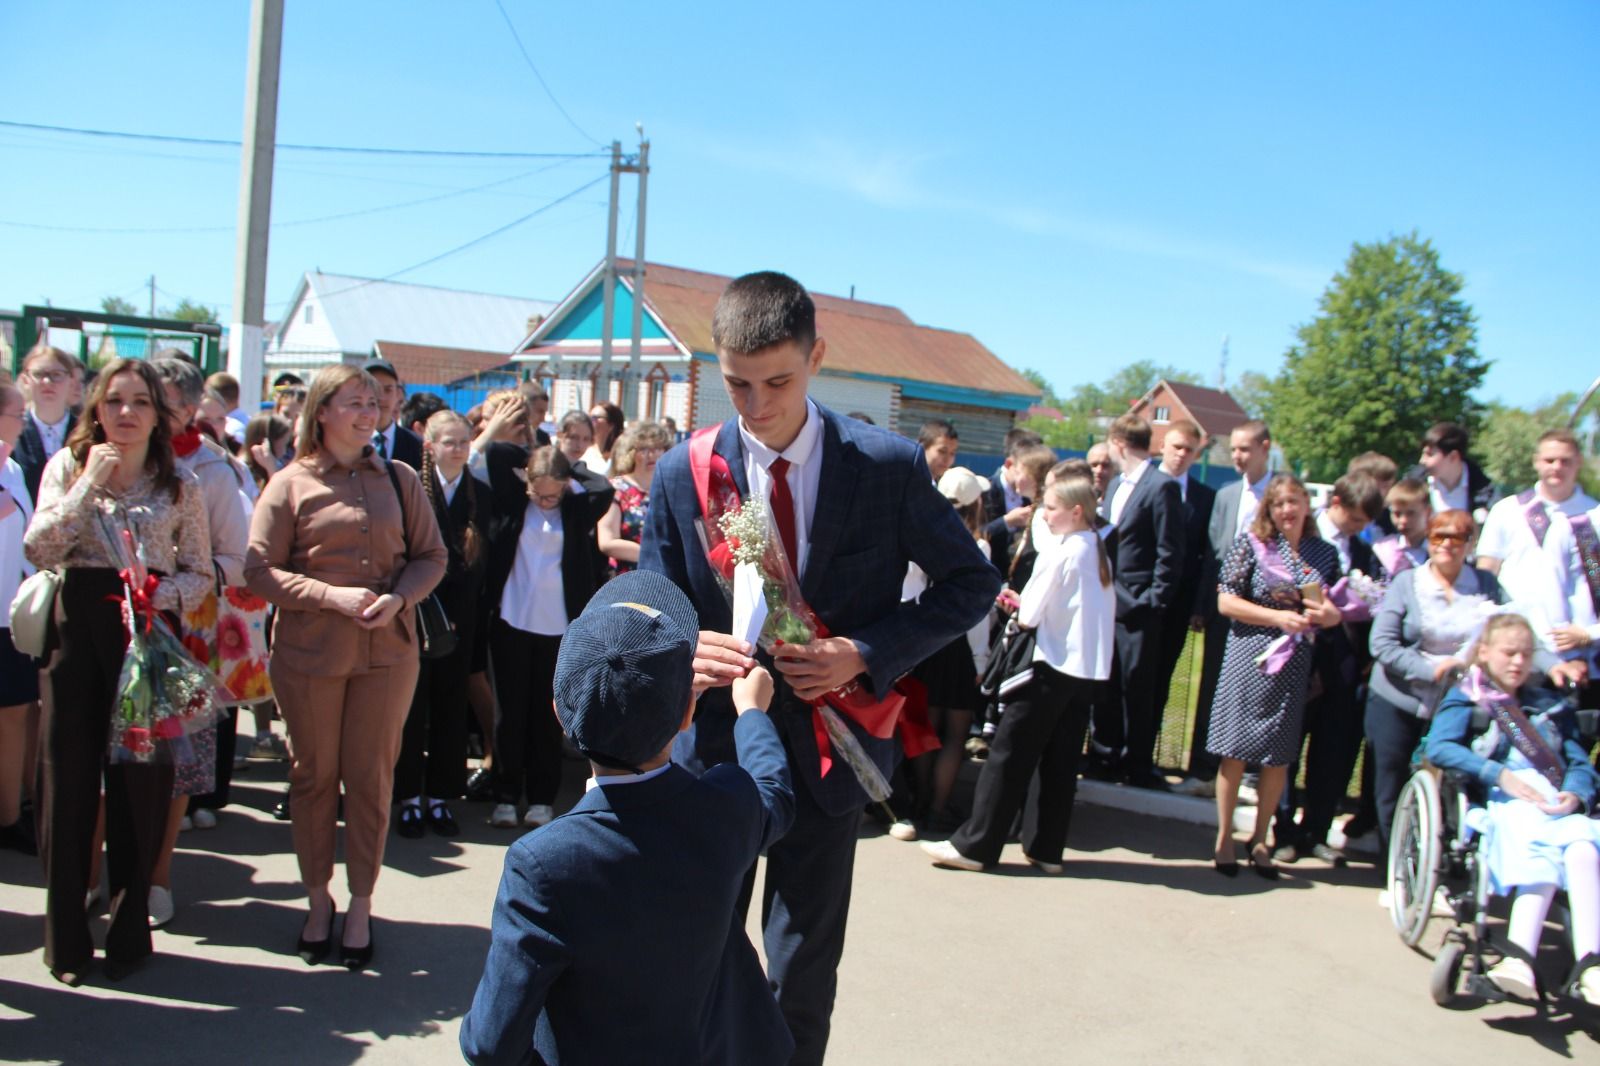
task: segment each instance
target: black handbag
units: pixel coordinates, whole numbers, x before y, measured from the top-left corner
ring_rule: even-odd
[[[993,703],[1003,704],[1018,690],[1033,679],[1033,657],[1037,641],[1035,630],[1020,628],[1014,620],[1009,620],[995,641],[987,666],[979,684],[979,693]]]
[[[415,607],[415,618],[420,656],[425,659],[436,659],[449,656],[456,650],[459,640],[457,630],[436,594],[431,592]],[[402,530],[408,560],[412,557],[403,496],[392,462],[386,460],[385,465],[400,504],[402,515]]]

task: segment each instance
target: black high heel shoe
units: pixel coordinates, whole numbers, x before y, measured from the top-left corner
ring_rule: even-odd
[[[337,911],[336,902],[330,900],[329,930],[326,936],[316,941],[311,941],[304,938],[303,933],[297,940],[297,954],[310,967],[320,963],[330,954],[332,943],[332,930]]]
[[[1251,865],[1255,872],[1261,877],[1268,880],[1279,880],[1279,869],[1273,860],[1272,853],[1264,842],[1255,842],[1250,845],[1249,856]],[[1259,859],[1257,855],[1258,851],[1265,855],[1265,860]]]
[[[370,914],[368,919],[369,931],[368,941],[366,945],[359,948],[348,946],[341,941],[340,950],[341,963],[351,972],[356,972],[364,969],[372,960],[375,941],[375,929]]]
[[[1237,876],[1239,872],[1239,864],[1236,860],[1225,862],[1216,858],[1214,854],[1214,865],[1216,872],[1226,877],[1232,878]],[[1233,850],[1230,844],[1230,853]]]

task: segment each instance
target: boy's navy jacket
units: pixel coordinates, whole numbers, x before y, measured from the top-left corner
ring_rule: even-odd
[[[491,943],[482,980],[461,1029],[460,1046],[468,1062],[488,1064],[760,1064],[788,1062],[794,1045],[735,905],[745,876],[758,854],[787,831],[793,818],[793,796],[783,747],[767,714],[749,711],[733,727],[740,765],[720,765],[699,779],[675,764],[647,781],[591,788],[571,811],[519,840],[508,853],[493,916]]]
[[[951,505],[935,488],[921,449],[912,440],[838,414],[818,404],[822,425],[820,478],[800,590],[808,604],[835,635],[854,639],[867,663],[869,687],[880,697],[918,664],[971,628],[993,605],[1001,579]],[[702,629],[730,633],[732,609],[709,564],[695,522],[701,517],[685,444],[665,454],[656,469],[640,552],[640,569],[663,573],[686,591],[699,612]],[[773,710],[807,789],[822,811],[835,817],[864,806],[867,798],[851,772],[838,766],[823,779],[809,706],[797,702],[776,672],[779,684]],[[730,759],[733,712],[725,689],[711,689],[701,699],[693,729],[679,736],[674,759],[694,772]],[[744,449],[736,417],[722,424],[713,449],[726,460],[742,498],[748,496]],[[898,739],[878,740],[850,724],[866,752],[886,774],[892,772],[899,753]],[[908,562],[917,562],[932,583],[916,602],[900,602]]]

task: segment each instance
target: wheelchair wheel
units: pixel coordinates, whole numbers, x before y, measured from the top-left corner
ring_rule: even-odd
[[[1435,1003],[1441,1006],[1448,1006],[1454,1001],[1459,983],[1467,945],[1453,938],[1446,941],[1435,960],[1430,977],[1430,993]]]
[[[1391,917],[1397,931],[1407,946],[1414,947],[1421,941],[1432,914],[1434,898],[1439,886],[1443,847],[1440,838],[1442,825],[1441,796],[1436,778],[1427,772],[1417,772],[1409,779],[1399,798],[1392,827],[1388,863]]]

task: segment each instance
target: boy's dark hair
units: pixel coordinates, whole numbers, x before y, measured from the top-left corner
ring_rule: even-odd
[[[1468,430],[1458,424],[1450,422],[1442,422],[1434,425],[1425,434],[1421,443],[1424,448],[1430,447],[1443,454],[1455,452],[1465,459],[1469,442]]]
[[[1377,480],[1367,473],[1356,472],[1344,475],[1336,481],[1331,492],[1331,497],[1338,500],[1345,508],[1358,510],[1369,519],[1374,519],[1383,511],[1384,497]]]
[[[433,393],[424,391],[409,395],[400,410],[397,422],[409,430],[419,423],[424,425],[433,414],[449,408],[443,398]]]
[[[876,425],[875,420],[869,415],[864,412],[858,411],[853,411],[848,413],[848,417],[869,425]]]
[[[953,440],[959,440],[958,434],[954,426],[950,421],[941,419],[932,419],[923,423],[918,432],[917,440],[919,445],[925,450],[944,437]]]
[[[1141,416],[1130,412],[1120,416],[1112,422],[1108,430],[1108,438],[1121,441],[1127,446],[1139,451],[1149,451],[1151,444],[1153,431],[1150,423]]]
[[[1043,443],[1041,435],[1032,430],[1021,427],[1014,427],[1007,431],[1004,440],[1004,455],[1009,458],[1013,457],[1023,451]]]
[[[1375,451],[1367,451],[1350,460],[1347,466],[1347,474],[1362,473],[1367,474],[1381,482],[1394,482],[1398,475],[1398,467],[1394,460],[1383,454]]]
[[[797,281],[779,272],[763,271],[744,275],[731,281],[719,298],[712,318],[712,340],[718,351],[739,355],[755,353],[792,340],[809,354],[816,338],[815,307],[811,297]]]
[[[1270,443],[1271,439],[1270,431],[1266,423],[1260,420],[1250,420],[1233,427],[1232,432],[1248,432],[1257,445],[1265,445]]]

